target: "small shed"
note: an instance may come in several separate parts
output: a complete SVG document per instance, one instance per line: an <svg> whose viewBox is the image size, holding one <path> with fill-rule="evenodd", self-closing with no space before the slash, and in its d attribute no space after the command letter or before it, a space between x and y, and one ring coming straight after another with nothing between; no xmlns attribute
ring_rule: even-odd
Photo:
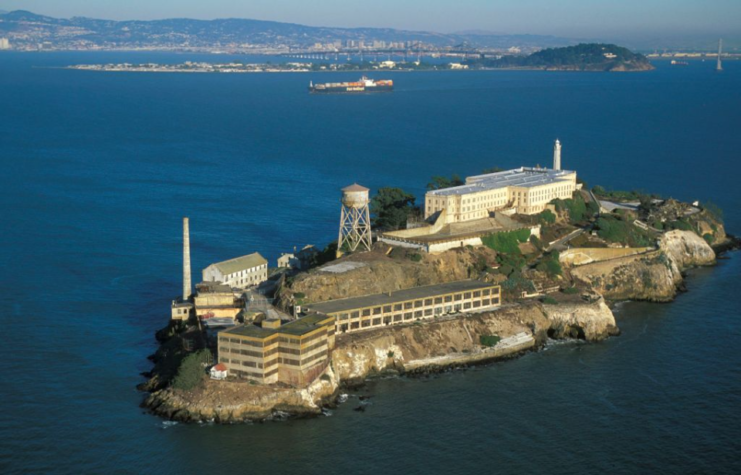
<svg viewBox="0 0 741 475"><path fill-rule="evenodd" d="M228 368L223 363L219 363L215 365L210 369L210 375L211 379L218 380L225 380L228 375Z"/></svg>

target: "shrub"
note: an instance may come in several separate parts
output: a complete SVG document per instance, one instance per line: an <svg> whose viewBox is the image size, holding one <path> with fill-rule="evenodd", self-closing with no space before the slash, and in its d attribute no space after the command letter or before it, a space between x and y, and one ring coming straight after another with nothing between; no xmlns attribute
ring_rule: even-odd
<svg viewBox="0 0 741 475"><path fill-rule="evenodd" d="M526 228L515 230L515 231L495 233L482 237L483 244L499 253L521 255L518 244L527 242L530 236L530 230Z"/></svg>
<svg viewBox="0 0 741 475"><path fill-rule="evenodd" d="M201 384L205 375L204 368L204 364L209 362L211 358L210 350L206 349L202 349L185 357L182 361L172 384L176 389L187 390L192 389Z"/></svg>
<svg viewBox="0 0 741 475"><path fill-rule="evenodd" d="M556 220L556 217L554 213L547 209L538 214L538 220L541 224L545 225L550 224L554 224Z"/></svg>
<svg viewBox="0 0 741 475"><path fill-rule="evenodd" d="M389 351L387 355L388 358L394 358L394 353L393 351Z"/></svg>
<svg viewBox="0 0 741 475"><path fill-rule="evenodd" d="M501 337L500 337L496 335L480 335L480 343L482 346L491 347L495 346L500 340L501 342Z"/></svg>
<svg viewBox="0 0 741 475"><path fill-rule="evenodd" d="M703 235L703 237L709 245L713 243L715 239L713 235L709 233L707 233Z"/></svg>
<svg viewBox="0 0 741 475"><path fill-rule="evenodd" d="M569 287L562 290L562 291L564 294L571 295L575 294L579 292L578 288L574 287Z"/></svg>
<svg viewBox="0 0 741 475"><path fill-rule="evenodd" d="M545 256L536 267L537 270L543 272L547 273L550 277L554 277L558 275L562 275L562 268L559 261L559 254L557 251L553 251Z"/></svg>
<svg viewBox="0 0 741 475"><path fill-rule="evenodd" d="M558 303L557 300L550 296L546 296L541 299L541 301L542 303L551 305L555 305Z"/></svg>
<svg viewBox="0 0 741 475"><path fill-rule="evenodd" d="M408 256L410 260L411 260L414 262L420 262L422 259L422 255L418 253L413 253Z"/></svg>
<svg viewBox="0 0 741 475"><path fill-rule="evenodd" d="M295 299L301 299L305 298L305 293L301 292L297 292L293 294Z"/></svg>
<svg viewBox="0 0 741 475"><path fill-rule="evenodd" d="M585 219L587 212L587 207L581 194L582 193L576 193L573 198L564 200L558 199L552 201L555 205L557 210L560 211L567 210L568 212L570 222L579 222Z"/></svg>
<svg viewBox="0 0 741 475"><path fill-rule="evenodd" d="M689 221L684 218L680 218L679 220L676 220L669 223L666 225L671 229L687 231L692 231L694 230L692 225Z"/></svg>

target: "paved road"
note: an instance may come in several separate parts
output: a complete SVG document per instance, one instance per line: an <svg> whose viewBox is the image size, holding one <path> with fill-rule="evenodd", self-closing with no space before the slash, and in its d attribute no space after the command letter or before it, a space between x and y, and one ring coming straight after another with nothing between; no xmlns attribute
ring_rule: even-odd
<svg viewBox="0 0 741 475"><path fill-rule="evenodd" d="M547 247L545 251L551 251L555 249L562 250L566 249L566 244L573 239L579 236L585 232L585 229L580 229L576 230L564 237L556 241L552 244Z"/></svg>

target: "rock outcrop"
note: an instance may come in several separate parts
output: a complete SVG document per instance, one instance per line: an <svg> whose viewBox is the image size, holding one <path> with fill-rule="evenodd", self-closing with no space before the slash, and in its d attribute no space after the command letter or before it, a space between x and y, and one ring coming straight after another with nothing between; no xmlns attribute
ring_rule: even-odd
<svg viewBox="0 0 741 475"><path fill-rule="evenodd" d="M457 316L430 322L394 326L339 336L327 371L306 388L253 385L247 382L219 381L207 380L201 387L188 391L169 388L152 393L143 404L155 413L172 420L231 422L269 419L283 413L294 415L315 415L320 413L322 406L333 401L341 386L362 383L367 377L388 372L412 373L433 371L511 357L542 346L548 338L579 338L591 341L601 340L617 332L614 316L601 299L594 302L544 306L537 302L509 306L490 312ZM495 346L487 346L482 343L482 337L495 337L500 339Z"/></svg>
<svg viewBox="0 0 741 475"><path fill-rule="evenodd" d="M708 243L693 232L674 230L663 235L659 242L659 249L649 253L584 265L571 270L571 277L588 285L608 299L613 300L641 300L659 302L669 302L675 297L683 282L682 272L691 267L715 264L715 253Z"/></svg>
<svg viewBox="0 0 741 475"><path fill-rule="evenodd" d="M355 296L383 293L420 286L437 284L467 279L471 277L471 269L480 262L496 264L495 252L483 247L475 249L461 248L436 255L418 254L419 262L413 261L407 257L388 257L385 252L390 250L385 244L377 244L372 252L352 255L335 261L295 277L288 287L283 287L277 292L280 305L286 308L294 301L293 295L301 295L304 301L313 303Z"/></svg>
<svg viewBox="0 0 741 475"><path fill-rule="evenodd" d="M300 389L288 387L253 385L246 381L241 382L206 380L201 387L187 391L170 388L154 392L142 404L154 413L169 419L188 422L203 421L212 421L224 423L268 419L280 413L295 415L315 415L321 413L322 404L333 400L336 394L339 382L332 368L328 367L325 373L306 388Z"/></svg>

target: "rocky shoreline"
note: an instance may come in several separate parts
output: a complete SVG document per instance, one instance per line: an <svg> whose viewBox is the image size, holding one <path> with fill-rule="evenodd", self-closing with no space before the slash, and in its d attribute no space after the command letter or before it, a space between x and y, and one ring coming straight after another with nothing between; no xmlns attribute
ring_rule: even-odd
<svg viewBox="0 0 741 475"><path fill-rule="evenodd" d="M363 332L338 335L336 347L326 371L305 389L282 386L268 387L249 383L205 380L201 388L185 391L154 384L142 388L152 391L142 404L151 412L168 419L191 422L212 421L223 423L272 420L276 418L318 416L326 408L335 406L342 391L362 386L367 379L387 375L423 375L513 358L528 352L540 350L549 339L575 338L591 342L601 341L620 332L608 303L623 300L640 300L669 303L682 289L685 272L692 267L714 265L717 254L706 241L692 232L674 230L663 235L656 250L649 253L570 268L571 278L584 286L585 291L554 304L532 300L505 305L494 311L443 318L429 322L386 327ZM399 273L396 279L405 282L460 274L468 261L465 254L447 253L438 257L422 276L418 267L411 272L392 271ZM716 248L720 252L738 248L738 239L726 237ZM337 284L329 277L327 282L314 279L312 290L318 292ZM495 346L484 346L482 338L491 335L501 338ZM359 283L373 274L366 267L357 271Z"/></svg>

